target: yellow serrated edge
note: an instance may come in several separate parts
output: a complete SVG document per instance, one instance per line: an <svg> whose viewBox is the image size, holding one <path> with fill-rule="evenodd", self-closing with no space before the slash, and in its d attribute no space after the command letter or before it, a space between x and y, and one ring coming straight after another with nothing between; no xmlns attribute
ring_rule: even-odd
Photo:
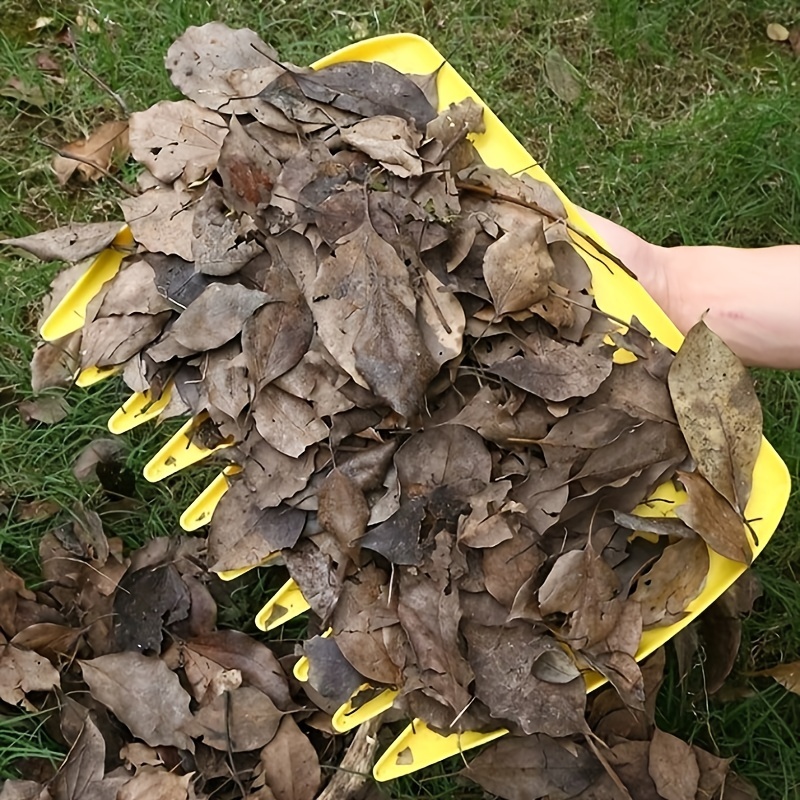
<svg viewBox="0 0 800 800"><path fill-rule="evenodd" d="M179 523L182 529L188 532L197 530L210 522L215 508L229 488L228 478L241 472L242 468L237 465L229 465L217 476L185 510L180 517ZM235 571L241 574L255 567L249 566ZM231 578L222 578L228 580Z"/></svg>
<svg viewBox="0 0 800 800"><path fill-rule="evenodd" d="M171 396L171 385L167 385L163 390L160 397L156 400L152 400L152 394L149 390L142 393L134 393L111 417L108 421L108 428L110 432L119 435L129 431L140 425L158 417L167 405Z"/></svg>
<svg viewBox="0 0 800 800"><path fill-rule="evenodd" d="M157 453L147 464L143 471L144 477L151 482L157 482L181 470L206 458L213 453L230 447L232 442L225 442L212 449L196 444L192 437L193 431L207 418L207 414L202 414L185 423L179 430Z"/></svg>
<svg viewBox="0 0 800 800"><path fill-rule="evenodd" d="M290 578L276 593L255 616L255 624L261 631L270 631L282 625L310 609L310 605L304 597L295 581Z"/></svg>
<svg viewBox="0 0 800 800"><path fill-rule="evenodd" d="M124 258L128 254L123 250L130 250L134 244L132 233L127 225L123 225L112 242L112 246L100 252L85 272L70 289L43 323L40 329L40 335L46 341L54 341L82 328L84 324L88 304L97 294L105 283L116 275Z"/></svg>
<svg viewBox="0 0 800 800"><path fill-rule="evenodd" d="M373 776L376 781L383 782L407 775L468 750L490 742L508 733L508 729L500 729L487 733L468 732L451 734L447 736L440 735L428 727L422 720L416 719L395 739L373 768Z"/></svg>

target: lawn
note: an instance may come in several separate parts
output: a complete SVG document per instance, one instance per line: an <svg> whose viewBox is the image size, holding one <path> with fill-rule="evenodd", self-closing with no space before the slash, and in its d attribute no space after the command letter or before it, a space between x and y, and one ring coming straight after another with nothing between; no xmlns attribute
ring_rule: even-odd
<svg viewBox="0 0 800 800"><path fill-rule="evenodd" d="M74 140L121 113L115 99L88 74L101 78L133 111L177 96L162 65L167 46L189 25L216 19L255 30L287 59L305 64L359 38L407 30L429 38L493 109L573 201L625 224L649 240L669 245L715 243L746 247L800 242L800 61L787 45L768 40L767 23L795 24L796 5L778 0L565 0L553 3L542 0L376 0L369 9L353 0L270 0L96 0L95 4L2 0L3 28L0 34L0 83L15 77L25 86L28 101L0 95L0 236L19 236L74 220L114 219L119 189L110 181L59 188L49 168L52 147ZM800 538L800 375L761 371L755 376L765 412L766 434L792 471L794 491L780 529L754 567L764 591L746 622L739 660L726 688L713 697L703 692L703 650L686 682L679 684L673 656L659 706L660 726L735 761L733 768L757 785L764 799L800 797L800 697L749 673L800 657ZM119 380L69 392L70 415L60 426L23 428L12 404L31 394L28 370L40 300L58 267L1 254L0 263L0 501L11 508L38 500L93 503L71 474L72 459L87 442L103 434L106 419L126 395ZM199 468L160 485L137 479L137 504L116 515L115 532L131 543L177 530L177 516L214 471ZM12 512L0 519L2 561L30 578L37 574L37 541L54 520L24 521ZM47 737L19 738L31 721L0 718L0 776L13 769L13 756L49 747ZM446 777L446 766L391 788L395 797L463 797L465 791ZM234 590L223 621L255 632L250 618L265 587L257 579ZM137 472L170 430L140 429L126 437L128 466ZM555 82L553 50L569 62L580 91L568 98ZM75 34L82 71L68 47L53 44L54 34L81 15L85 28ZM45 48L59 63L63 81L55 82L36 67L36 57ZM31 30L40 15L54 19L39 30ZM121 179L131 180L136 172L126 165Z"/></svg>

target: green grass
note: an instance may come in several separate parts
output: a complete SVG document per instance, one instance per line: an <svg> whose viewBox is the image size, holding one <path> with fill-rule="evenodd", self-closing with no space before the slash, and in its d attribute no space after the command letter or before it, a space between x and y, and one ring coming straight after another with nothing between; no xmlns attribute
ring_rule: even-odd
<svg viewBox="0 0 800 800"><path fill-rule="evenodd" d="M795 23L796 5L782 0L526 0L375 0L369 8L352 0L333 3L326 0L95 0L101 32L81 34L78 46L82 61L121 95L132 110L175 95L162 66L165 49L186 26L215 18L256 29L287 58L304 64L358 38L404 30L427 36L484 98L573 200L622 222L654 242L673 244L725 243L744 247L800 241L800 116L797 103L800 62L784 47L766 40L767 22ZM766 679L747 679L741 673L800 658L800 538L800 376L761 371L756 378L765 409L767 435L789 466L795 486L784 521L755 568L765 592L747 623L734 685L742 689L723 700L681 688L671 669L659 705L661 725L735 760L735 768L758 786L764 799L800 797L800 700ZM0 76L13 75L41 86L49 100L42 110L0 100L0 234L19 235L74 220L113 218L118 190L110 183L59 188L48 171L49 152L38 140L56 145L74 139L119 113L114 101L73 63L65 49L51 48L64 66L65 85L55 85L35 70L32 60L53 32L27 30L41 13L66 23L89 7L77 2L32 3L28 0L4 0L0 42ZM15 413L0 413L0 486L5 502L52 498L64 503L100 501L71 477L70 461L86 442L103 434L105 418L125 396L117 380L90 390L70 392L71 414L62 426L22 428ZM32 351L39 300L57 267L4 256L0 266L0 389L12 385L21 396L31 391L26 367ZM139 506L113 519L113 530L132 542L177 531L177 515L211 473L207 470L154 486L138 480ZM0 520L1 558L31 576L36 574L36 540L53 521L31 524ZM460 764L449 763L392 787L395 797L479 797L448 777ZM584 87L578 102L568 107L549 90L543 68L545 54L555 46L574 64ZM271 587L253 575L233 588L221 618L228 625L243 625ZM138 470L168 432L149 429L128 436L128 464Z"/></svg>

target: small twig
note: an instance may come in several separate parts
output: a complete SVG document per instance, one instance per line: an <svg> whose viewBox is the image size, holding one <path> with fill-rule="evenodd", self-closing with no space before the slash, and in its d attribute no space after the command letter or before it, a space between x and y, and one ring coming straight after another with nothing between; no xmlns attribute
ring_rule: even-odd
<svg viewBox="0 0 800 800"><path fill-rule="evenodd" d="M91 71L88 67L84 65L78 55L76 43L71 40L71 47L75 63L81 71L82 71L93 80L115 101L120 108L123 114L127 117L130 113L128 108L122 97L108 86L102 79Z"/></svg>
<svg viewBox="0 0 800 800"><path fill-rule="evenodd" d="M367 721L359 727L341 762L337 771L319 796L318 800L352 800L371 778L370 771L378 745L377 733L380 723L379 717Z"/></svg>
<svg viewBox="0 0 800 800"><path fill-rule="evenodd" d="M128 186L116 176L107 169L89 159L60 149L41 140L37 140L37 143L51 150L63 158L74 160L92 167L96 169L113 182L123 191L128 195L132 197L138 197L140 194Z"/></svg>

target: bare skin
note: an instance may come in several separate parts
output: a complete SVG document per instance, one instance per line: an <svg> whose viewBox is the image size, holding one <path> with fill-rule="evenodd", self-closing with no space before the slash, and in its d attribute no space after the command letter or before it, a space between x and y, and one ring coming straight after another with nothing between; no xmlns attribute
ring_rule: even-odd
<svg viewBox="0 0 800 800"><path fill-rule="evenodd" d="M783 369L800 369L800 245L786 245L756 249L740 249L716 246L686 246L667 248L649 243L625 228L588 211L582 211L587 220L603 238L612 252L626 264L653 298L684 334L703 316L710 327L748 364Z"/></svg>

